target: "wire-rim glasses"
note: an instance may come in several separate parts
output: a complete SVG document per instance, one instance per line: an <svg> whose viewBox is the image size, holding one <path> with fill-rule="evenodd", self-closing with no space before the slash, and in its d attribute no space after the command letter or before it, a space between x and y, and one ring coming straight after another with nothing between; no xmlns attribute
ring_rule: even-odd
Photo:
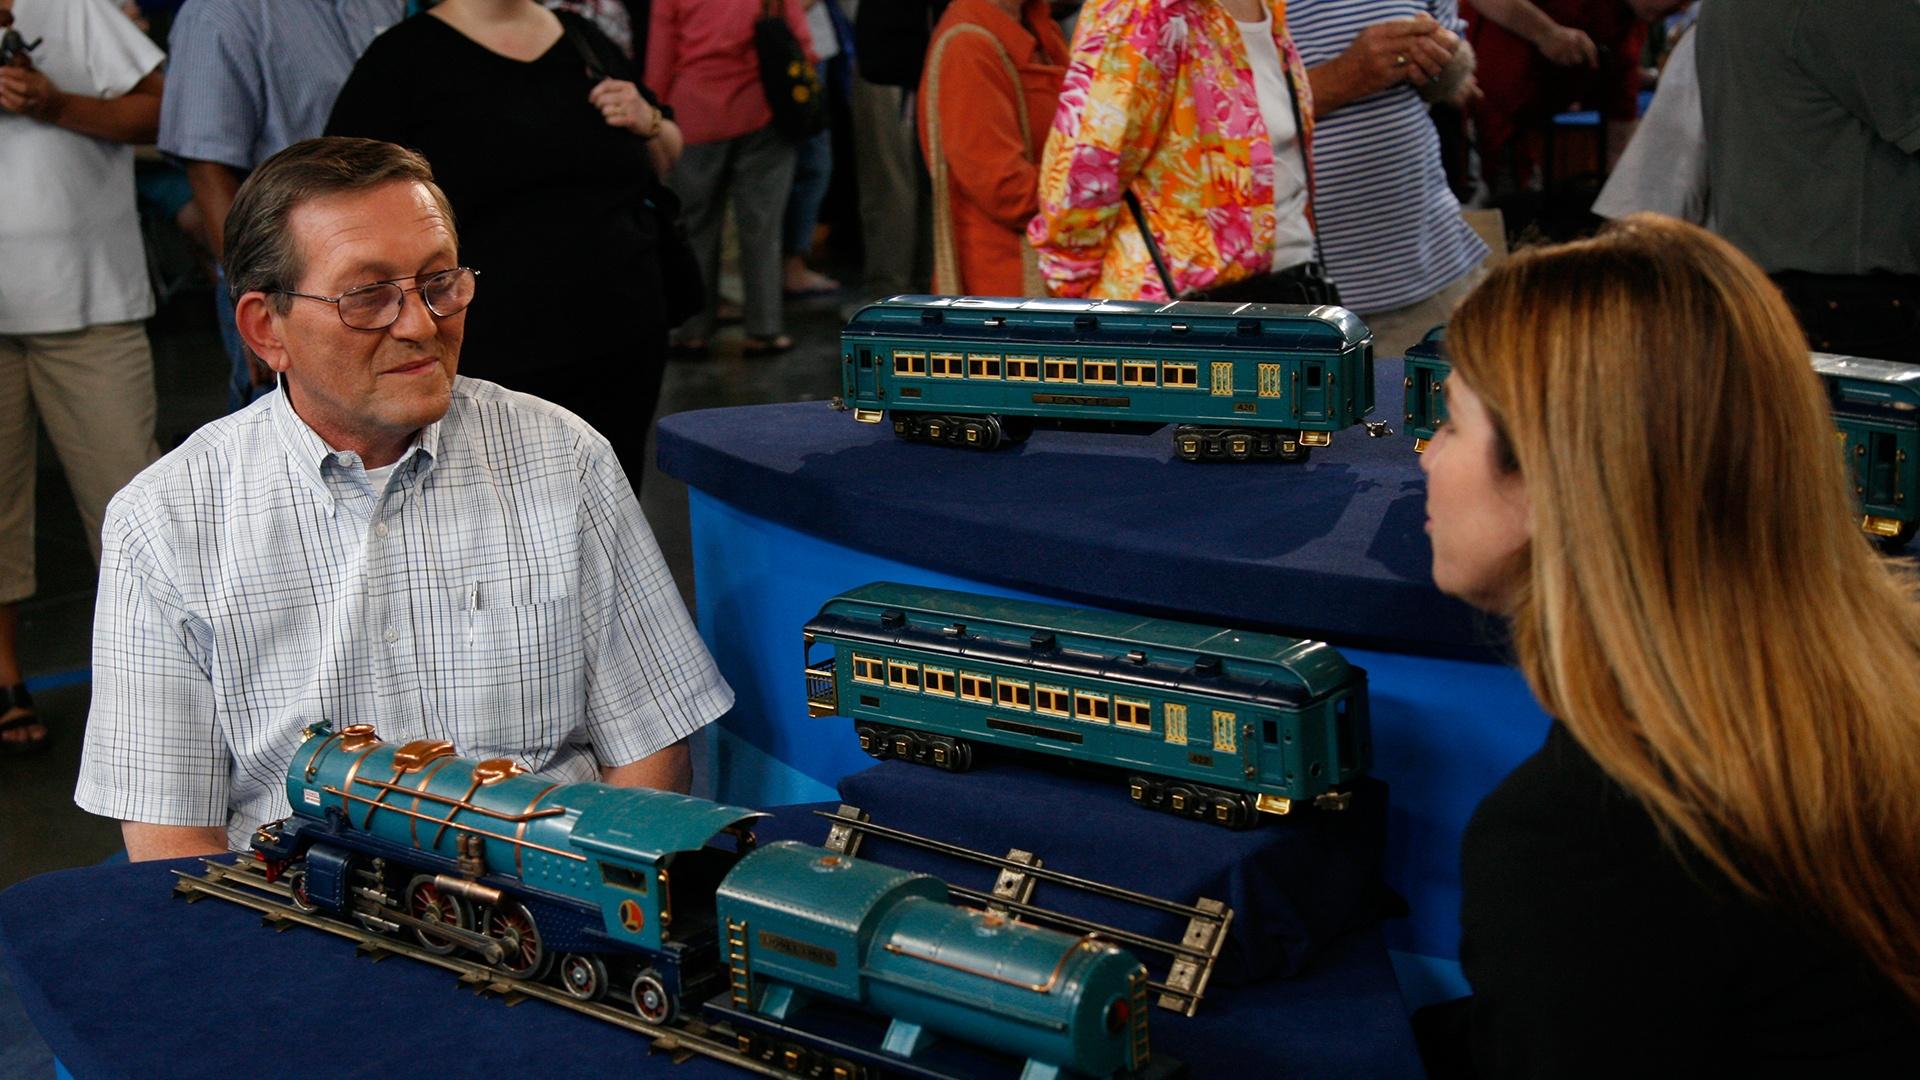
<svg viewBox="0 0 1920 1080"><path fill-rule="evenodd" d="M479 271L465 267L455 267L425 275L374 282L347 291L337 296L326 296L279 289L270 292L333 304L343 324L352 329L368 331L385 330L397 321L404 307L406 292L419 292L429 311L437 317L445 318L463 311L473 300ZM407 279L416 282L410 287L399 284Z"/></svg>

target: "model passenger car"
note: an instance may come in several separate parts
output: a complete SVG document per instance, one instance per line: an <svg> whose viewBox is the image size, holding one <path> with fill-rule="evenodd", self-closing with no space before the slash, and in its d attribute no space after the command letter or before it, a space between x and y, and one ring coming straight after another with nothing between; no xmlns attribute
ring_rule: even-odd
<svg viewBox="0 0 1920 1080"><path fill-rule="evenodd" d="M1286 814L1301 800L1332 808L1345 806L1344 786L1366 772L1371 756L1366 676L1326 643L891 583L875 583L829 600L803 630L810 714L850 716L863 749L879 759L896 758L962 772L971 766L975 745L1003 747L1074 759L1123 771L1135 802L1240 829L1264 814Z"/></svg>
<svg viewBox="0 0 1920 1080"><path fill-rule="evenodd" d="M1920 528L1920 365L1814 352L1810 362L1824 384L1860 508L1860 527L1885 551L1904 549ZM1416 438L1415 451L1420 453L1446 415L1444 383L1451 368L1444 351L1444 328L1436 327L1405 356L1405 428Z"/></svg>
<svg viewBox="0 0 1920 1080"><path fill-rule="evenodd" d="M1185 460L1307 459L1309 448L1329 445L1333 434L1361 422L1373 409L1372 338L1362 321L1343 308L1248 304L899 296L862 308L842 331L843 399L862 423L889 419L900 437L988 450L1024 438L1037 425L1148 433L1173 423L1176 452Z"/></svg>

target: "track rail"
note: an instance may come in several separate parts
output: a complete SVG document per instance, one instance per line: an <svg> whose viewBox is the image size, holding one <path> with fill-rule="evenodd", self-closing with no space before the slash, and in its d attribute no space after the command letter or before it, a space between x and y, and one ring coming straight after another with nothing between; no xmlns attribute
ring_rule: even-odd
<svg viewBox="0 0 1920 1080"><path fill-rule="evenodd" d="M200 875L177 869L174 893L193 903L208 896L262 912L264 924L280 932L300 925L356 941L356 951L377 960L389 955L403 956L455 973L461 986L499 997L508 1005L535 998L622 1027L651 1040L651 1050L672 1055L676 1064L696 1053L763 1076L793 1080L794 1074L737 1050L739 1036L728 1028L712 1026L697 1018L686 1018L671 1026L651 1024L632 1012L604 1002L580 1001L554 986L510 977L491 967L452 955L439 955L411 943L344 923L323 914L303 912L293 906L290 889L282 882L268 882L258 864L244 858L234 863L207 857Z"/></svg>

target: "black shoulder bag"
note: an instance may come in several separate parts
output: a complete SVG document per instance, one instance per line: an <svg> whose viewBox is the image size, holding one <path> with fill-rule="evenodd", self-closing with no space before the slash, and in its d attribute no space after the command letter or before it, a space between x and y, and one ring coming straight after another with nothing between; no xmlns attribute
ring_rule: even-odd
<svg viewBox="0 0 1920 1080"><path fill-rule="evenodd" d="M824 92L815 69L786 20L783 0L763 0L761 15L756 19L753 30L761 83L773 116L772 125L780 134L797 143L826 130L829 120Z"/></svg>

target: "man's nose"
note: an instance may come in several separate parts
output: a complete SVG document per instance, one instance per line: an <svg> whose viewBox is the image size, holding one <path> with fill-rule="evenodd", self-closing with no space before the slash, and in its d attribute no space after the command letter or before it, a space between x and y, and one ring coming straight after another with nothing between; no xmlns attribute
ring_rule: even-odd
<svg viewBox="0 0 1920 1080"><path fill-rule="evenodd" d="M433 336L437 331L437 318L428 307L421 291L416 288L403 291L401 310L396 320L389 328L389 333L396 337L408 340L419 340Z"/></svg>

